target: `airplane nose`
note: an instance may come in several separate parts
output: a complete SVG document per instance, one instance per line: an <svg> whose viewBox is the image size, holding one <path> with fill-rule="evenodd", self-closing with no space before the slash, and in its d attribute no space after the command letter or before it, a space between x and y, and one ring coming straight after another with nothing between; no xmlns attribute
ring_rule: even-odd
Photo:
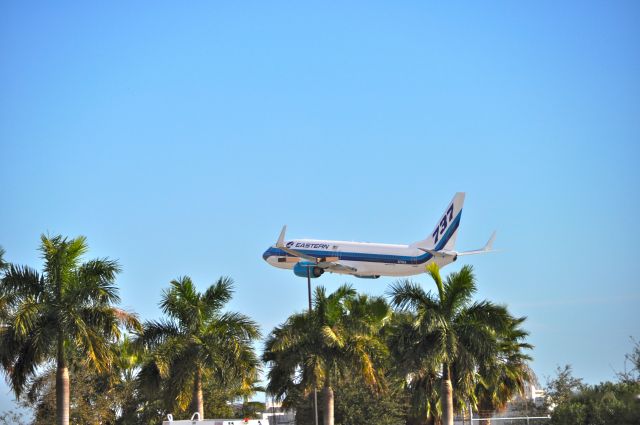
<svg viewBox="0 0 640 425"><path fill-rule="evenodd" d="M263 254L262 256L263 260L267 261L267 260L269 256L269 250L266 250Z"/></svg>

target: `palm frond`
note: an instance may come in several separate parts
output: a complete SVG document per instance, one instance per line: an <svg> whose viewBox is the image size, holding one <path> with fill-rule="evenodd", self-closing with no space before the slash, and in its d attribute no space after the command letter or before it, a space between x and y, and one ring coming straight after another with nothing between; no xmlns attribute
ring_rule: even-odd
<svg viewBox="0 0 640 425"><path fill-rule="evenodd" d="M140 345L152 348L163 344L167 339L176 337L182 334L180 328L172 321L162 319L155 321L148 321L144 323L142 332L134 342L135 345L140 346Z"/></svg>
<svg viewBox="0 0 640 425"><path fill-rule="evenodd" d="M332 300L341 301L351 298L355 297L356 293L355 289L350 284L344 284L339 287L334 292L329 295L328 299Z"/></svg>
<svg viewBox="0 0 640 425"><path fill-rule="evenodd" d="M181 326L187 328L191 328L198 325L198 311L199 297L191 280L188 276L184 276L170 282L171 287L167 290L164 290L160 304L162 311L171 317L177 319Z"/></svg>
<svg viewBox="0 0 640 425"><path fill-rule="evenodd" d="M45 285L44 278L34 269L27 266L22 266L11 264L8 268L1 282L0 293L5 294L14 294L20 297L24 297L28 296L35 297L42 297L45 290Z"/></svg>
<svg viewBox="0 0 640 425"><path fill-rule="evenodd" d="M269 361L268 357L270 353L295 352L301 353L308 347L313 345L315 335L310 334L310 316L306 314L298 314L290 317L284 325L275 328L268 337L265 344L265 361Z"/></svg>
<svg viewBox="0 0 640 425"><path fill-rule="evenodd" d="M4 260L4 256L6 252L4 248L1 245L0 247L0 270L2 270L8 267L10 265Z"/></svg>
<svg viewBox="0 0 640 425"><path fill-rule="evenodd" d="M444 285L444 291L445 297L444 301L445 310L453 314L458 311L471 301L471 297L476 291L476 284L472 266L466 265L461 268L460 271L449 274Z"/></svg>
<svg viewBox="0 0 640 425"><path fill-rule="evenodd" d="M343 335L344 331L337 326L332 327L326 325L321 327L321 332L326 345L330 347L343 348L345 345L345 341Z"/></svg>
<svg viewBox="0 0 640 425"><path fill-rule="evenodd" d="M38 303L33 297L29 297L19 304L16 308L10 320L17 334L28 336L33 331L42 309L42 304Z"/></svg>
<svg viewBox="0 0 640 425"><path fill-rule="evenodd" d="M414 309L412 310L423 309L439 309L439 305L436 300L434 300L430 294L425 292L419 284L406 279L396 281L392 284L388 293L391 297L391 303L393 305L401 310Z"/></svg>
<svg viewBox="0 0 640 425"><path fill-rule="evenodd" d="M431 276L435 283L438 290L439 298L440 301L443 302L445 298L445 293L442 280L439 269L439 267L435 262L429 264L426 268L427 273Z"/></svg>
<svg viewBox="0 0 640 425"><path fill-rule="evenodd" d="M219 310L231 300L233 292L233 279L223 276L218 279L215 284L211 285L205 292L202 299L204 303L206 312L208 316Z"/></svg>
<svg viewBox="0 0 640 425"><path fill-rule="evenodd" d="M67 329L70 337L86 356L89 364L100 372L108 371L113 355L109 340L105 334L111 336L115 333L115 337L119 336L119 330L113 316L107 312L99 312L94 309L91 310L81 311L75 314L70 314L65 318L68 323Z"/></svg>
<svg viewBox="0 0 640 425"><path fill-rule="evenodd" d="M136 312L131 312L115 307L111 307L113 313L119 325L123 327L127 330L131 332L142 332L143 328L138 316Z"/></svg>
<svg viewBox="0 0 640 425"><path fill-rule="evenodd" d="M506 306L495 304L489 301L484 300L484 301L475 302L470 305L461 311L457 319L458 322L473 322L479 325L485 326L497 332L503 332L508 330L512 319L508 312Z"/></svg>
<svg viewBox="0 0 640 425"><path fill-rule="evenodd" d="M67 302L78 304L96 303L103 304L113 304L121 302L118 294L118 290L114 283L116 276L121 271L117 261L105 258L91 260L81 265L70 277L64 296Z"/></svg>
<svg viewBox="0 0 640 425"><path fill-rule="evenodd" d="M458 349L462 348L471 355L474 360L480 363L488 361L496 355L497 349L496 333L490 328L477 323L478 322L468 322L456 323L454 331L458 339Z"/></svg>
<svg viewBox="0 0 640 425"><path fill-rule="evenodd" d="M88 248L85 236L80 236L70 240L59 235L51 237L42 234L41 241L40 251L45 262L44 266L47 277L53 284L54 286L58 286L67 280L69 273L77 268L81 256L87 252Z"/></svg>
<svg viewBox="0 0 640 425"><path fill-rule="evenodd" d="M162 382L162 376L158 365L154 360L149 360L142 365L136 379L138 387L145 393L154 397L159 393Z"/></svg>
<svg viewBox="0 0 640 425"><path fill-rule="evenodd" d="M313 309L319 317L324 317L328 302L327 301L326 289L322 286L317 286L314 291L313 302L312 300Z"/></svg>
<svg viewBox="0 0 640 425"><path fill-rule="evenodd" d="M234 339L249 340L258 339L260 335L259 325L247 316L243 314L235 312L226 312L218 318L209 321L206 332L210 331L221 332L228 338Z"/></svg>
<svg viewBox="0 0 640 425"><path fill-rule="evenodd" d="M9 370L9 378L11 387L16 397L19 398L25 388L25 385L34 374L38 366L45 360L48 353L42 351L42 347L39 346L33 338L28 338L22 341L16 348L14 357Z"/></svg>

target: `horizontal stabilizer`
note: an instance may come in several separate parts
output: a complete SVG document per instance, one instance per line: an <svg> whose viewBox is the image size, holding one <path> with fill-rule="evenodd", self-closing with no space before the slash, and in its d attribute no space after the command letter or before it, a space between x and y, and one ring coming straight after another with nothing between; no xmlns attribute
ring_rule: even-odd
<svg viewBox="0 0 640 425"><path fill-rule="evenodd" d="M430 249L422 248L417 248L422 251L426 252L437 258L448 258L455 257L458 255L456 252L444 251L439 251Z"/></svg>

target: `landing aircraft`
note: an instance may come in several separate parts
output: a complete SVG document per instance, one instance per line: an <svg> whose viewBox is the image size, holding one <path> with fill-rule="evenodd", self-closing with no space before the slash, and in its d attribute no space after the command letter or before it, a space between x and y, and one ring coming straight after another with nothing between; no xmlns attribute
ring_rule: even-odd
<svg viewBox="0 0 640 425"><path fill-rule="evenodd" d="M457 192L453 198L433 231L427 238L408 245L305 239L285 240L286 224L282 229L276 244L268 248L263 254L263 259L271 265L279 268L292 269L296 276L318 278L326 271L333 273L346 274L361 278L375 279L381 276L411 276L425 272L425 267L430 263L434 262L442 267L456 261L459 256L479 254L491 252L495 236L495 231L482 249L459 252L454 249L465 196L465 192Z"/></svg>

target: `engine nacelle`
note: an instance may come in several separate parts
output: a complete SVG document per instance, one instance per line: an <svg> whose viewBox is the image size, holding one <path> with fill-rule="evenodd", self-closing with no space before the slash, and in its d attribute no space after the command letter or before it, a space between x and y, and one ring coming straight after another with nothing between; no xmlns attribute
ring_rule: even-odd
<svg viewBox="0 0 640 425"><path fill-rule="evenodd" d="M318 278L324 273L324 269L318 267L315 263L306 261L300 261L293 266L293 271L296 276L303 277L307 277L308 275L312 278Z"/></svg>

